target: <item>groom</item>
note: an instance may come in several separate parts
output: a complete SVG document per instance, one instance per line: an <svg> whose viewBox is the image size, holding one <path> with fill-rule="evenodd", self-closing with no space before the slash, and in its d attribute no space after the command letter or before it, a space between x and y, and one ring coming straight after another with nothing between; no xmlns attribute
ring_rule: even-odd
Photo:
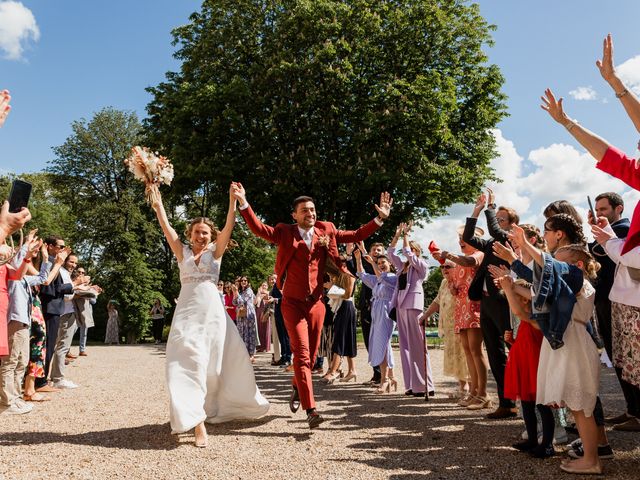
<svg viewBox="0 0 640 480"><path fill-rule="evenodd" d="M278 246L275 268L278 285L283 294L281 308L294 357L294 369L293 390L290 401L290 410L295 413L301 404L306 411L309 428L314 429L325 420L316 412L311 372L319 345L326 307L322 300L325 266L328 258L345 271L336 244L362 241L378 229L390 214L392 199L388 193L381 193L380 204L375 206L379 216L355 231L338 231L333 223L316 221L316 210L312 198L304 196L294 199L292 216L296 224L279 223L274 227L263 224L256 216L246 200L246 194L242 184L233 182L233 188L242 215L251 231L256 235Z"/></svg>

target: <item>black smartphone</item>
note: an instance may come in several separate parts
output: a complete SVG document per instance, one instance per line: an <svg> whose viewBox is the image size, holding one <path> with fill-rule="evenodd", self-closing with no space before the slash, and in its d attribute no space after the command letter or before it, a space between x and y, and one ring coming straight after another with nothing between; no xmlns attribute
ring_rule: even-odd
<svg viewBox="0 0 640 480"><path fill-rule="evenodd" d="M12 213L16 213L27 207L33 186L29 183L21 180L13 180L9 200L9 211Z"/></svg>
<svg viewBox="0 0 640 480"><path fill-rule="evenodd" d="M591 202L590 196L587 196L588 203L590 212L591 212L592 218L593 223L595 224L597 223L597 219L595 211L593 207L592 200Z"/></svg>

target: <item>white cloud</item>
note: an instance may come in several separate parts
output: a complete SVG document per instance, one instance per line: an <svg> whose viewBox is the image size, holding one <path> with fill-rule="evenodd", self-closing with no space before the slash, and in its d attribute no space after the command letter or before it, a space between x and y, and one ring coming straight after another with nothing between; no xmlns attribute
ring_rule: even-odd
<svg viewBox="0 0 640 480"><path fill-rule="evenodd" d="M526 160L517 152L513 142L504 138L500 130L494 131L498 155L491 163L498 177L503 179L503 183L490 183L486 185L494 190L497 204L513 207L519 213L522 223L530 223L542 227L544 220L542 210L552 201L564 199L574 204L581 215L586 219L587 203L587 194L593 198L600 193L607 191L613 191L621 194L625 202L625 213L629 217L640 198L640 192L631 189L622 182L596 169L594 159L587 153L579 151L572 146L563 144L554 144L531 151ZM425 248L432 239L442 248L454 252L458 251L456 228L463 224L473 208L472 204L455 204L450 208L447 216L440 218L415 231L416 238ZM478 225L487 230L484 214L478 220ZM585 225L585 233L589 236L590 230Z"/></svg>
<svg viewBox="0 0 640 480"><path fill-rule="evenodd" d="M575 89L570 91L569 94L571 97L577 100L583 100L588 101L597 99L597 92L590 86L580 86Z"/></svg>
<svg viewBox="0 0 640 480"><path fill-rule="evenodd" d="M23 52L30 40L38 41L40 36L40 32L34 16L32 12L20 2L10 0L6 1L0 1L0 48L4 53L5 58L11 60L18 60L22 58Z"/></svg>
<svg viewBox="0 0 640 480"><path fill-rule="evenodd" d="M616 67L617 72L625 85L636 93L640 95L640 55L631 58Z"/></svg>

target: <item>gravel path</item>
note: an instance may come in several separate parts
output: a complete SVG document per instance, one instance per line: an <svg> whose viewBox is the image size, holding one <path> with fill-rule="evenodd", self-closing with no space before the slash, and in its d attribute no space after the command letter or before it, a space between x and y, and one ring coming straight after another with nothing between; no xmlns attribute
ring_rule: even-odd
<svg viewBox="0 0 640 480"><path fill-rule="evenodd" d="M508 447L524 429L521 420L487 421L481 413L461 410L446 396L456 385L441 378L442 350L432 349L433 368L437 379L438 395L428 402L401 394L374 395L369 387L354 383L326 386L316 383L315 389L320 411L330 420L310 434L303 412L293 415L288 410L289 375L269 365L270 355L260 354L255 368L259 385L272 404L268 417L256 422L236 422L208 427L210 446L206 449L193 448L191 435L171 436L168 421L168 399L164 381L164 348L147 345L135 346L95 346L88 349L89 356L77 359L68 369L68 378L80 384L80 388L51 395L53 401L37 404L31 414L19 416L0 415L0 479L100 479L104 478L177 479L385 479L491 479L578 478L559 472L559 457L545 461L535 460ZM610 440L616 452L616 460L604 462L608 479L640 479L640 448L637 434L610 432ZM608 414L620 413L624 405L613 372L603 370L603 400ZM357 359L362 381L367 380L370 373L363 349Z"/></svg>

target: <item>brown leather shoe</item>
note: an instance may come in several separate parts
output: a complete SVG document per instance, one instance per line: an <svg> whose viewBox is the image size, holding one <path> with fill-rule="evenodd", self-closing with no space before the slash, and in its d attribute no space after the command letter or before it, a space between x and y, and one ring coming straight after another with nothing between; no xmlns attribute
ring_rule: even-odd
<svg viewBox="0 0 640 480"><path fill-rule="evenodd" d="M619 415L618 416L605 418L605 422L606 424L615 425L624 423L633 418L625 412Z"/></svg>
<svg viewBox="0 0 640 480"><path fill-rule="evenodd" d="M294 370L293 364L291 364L287 366L284 370L286 372L293 372Z"/></svg>
<svg viewBox="0 0 640 480"><path fill-rule="evenodd" d="M66 358L72 360L76 359L77 357L78 356L71 354L70 352L66 354Z"/></svg>
<svg viewBox="0 0 640 480"><path fill-rule="evenodd" d="M634 417L630 417L626 422L617 424L612 427L612 429L617 431L636 432L640 432L640 421Z"/></svg>
<svg viewBox="0 0 640 480"><path fill-rule="evenodd" d="M500 419L511 418L516 417L518 412L517 408L499 407L495 411L488 414L486 416L487 419Z"/></svg>
<svg viewBox="0 0 640 480"><path fill-rule="evenodd" d="M89 355L85 352L87 351L83 351L79 353L79 356L87 356Z"/></svg>

